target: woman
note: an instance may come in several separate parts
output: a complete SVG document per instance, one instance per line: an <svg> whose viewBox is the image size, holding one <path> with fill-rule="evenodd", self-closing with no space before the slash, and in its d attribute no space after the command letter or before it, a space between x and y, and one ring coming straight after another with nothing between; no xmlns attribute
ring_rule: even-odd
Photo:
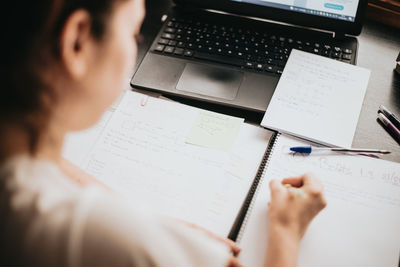
<svg viewBox="0 0 400 267"><path fill-rule="evenodd" d="M0 95L0 225L1 247L0 266L239 266L237 256L240 250L233 242L213 236L188 224L173 221L130 206L95 180L61 158L61 151L66 133L87 128L95 123L121 92L129 75L137 51L136 40L144 14L143 0L53 0L31 1L13 1L3 8L4 13L1 17L3 27L1 73L2 89ZM269 211L269 239L266 266L295 266L299 242L312 218L325 206L321 184L310 175L271 182L271 201ZM300 188L296 190L288 190L284 184ZM292 193L301 190L302 194Z"/></svg>

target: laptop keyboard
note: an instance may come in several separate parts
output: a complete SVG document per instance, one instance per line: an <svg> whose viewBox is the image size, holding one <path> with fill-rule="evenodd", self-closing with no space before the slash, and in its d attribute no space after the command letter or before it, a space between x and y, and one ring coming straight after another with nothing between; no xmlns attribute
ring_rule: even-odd
<svg viewBox="0 0 400 267"><path fill-rule="evenodd" d="M296 49L309 52L342 61L350 64L354 53L351 49L331 44L324 43L266 32L262 32L250 29L233 27L228 25L218 25L198 20L179 18L172 18L167 24L156 45L153 50L155 52L178 57L191 58L215 62L262 72L281 74L292 49Z"/></svg>

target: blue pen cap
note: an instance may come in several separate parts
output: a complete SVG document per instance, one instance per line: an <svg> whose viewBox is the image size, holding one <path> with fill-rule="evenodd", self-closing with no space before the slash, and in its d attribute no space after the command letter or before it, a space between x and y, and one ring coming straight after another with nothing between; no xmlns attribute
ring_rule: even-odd
<svg viewBox="0 0 400 267"><path fill-rule="evenodd" d="M308 147L291 147L290 150L294 152L300 153L309 154L312 152L312 147L310 146L306 146Z"/></svg>

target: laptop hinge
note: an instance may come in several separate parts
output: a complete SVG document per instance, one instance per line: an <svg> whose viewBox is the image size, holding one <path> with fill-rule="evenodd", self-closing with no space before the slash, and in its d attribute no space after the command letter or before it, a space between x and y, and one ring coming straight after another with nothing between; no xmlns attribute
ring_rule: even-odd
<svg viewBox="0 0 400 267"><path fill-rule="evenodd" d="M333 38L339 40L341 40L345 38L345 33L343 32L333 32Z"/></svg>

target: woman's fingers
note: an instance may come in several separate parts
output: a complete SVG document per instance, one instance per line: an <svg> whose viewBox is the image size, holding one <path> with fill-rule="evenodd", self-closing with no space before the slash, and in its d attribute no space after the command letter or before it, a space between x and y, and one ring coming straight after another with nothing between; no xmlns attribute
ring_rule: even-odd
<svg viewBox="0 0 400 267"><path fill-rule="evenodd" d="M286 178L282 180L282 184L288 184L294 187L301 187L306 191L310 190L311 191L320 191L324 190L322 184L318 178L316 178L314 174L308 173L297 177L292 177Z"/></svg>
<svg viewBox="0 0 400 267"><path fill-rule="evenodd" d="M242 267L242 265L241 265L236 257L231 257L228 262L228 267Z"/></svg>
<svg viewBox="0 0 400 267"><path fill-rule="evenodd" d="M207 234L216 239L224 243L229 247L231 252L232 252L234 256L236 256L241 252L241 248L237 246L237 244L233 241L229 239L221 237L213 233L206 230Z"/></svg>
<svg viewBox="0 0 400 267"><path fill-rule="evenodd" d="M236 256L241 252L241 248L237 246L237 244L233 241L229 239L225 238L222 237L199 226L195 224L180 220L178 220L189 226L200 231L204 232L204 233L212 238L217 240L223 243L229 247L234 256Z"/></svg>
<svg viewBox="0 0 400 267"><path fill-rule="evenodd" d="M301 176L295 177L286 178L282 180L282 184L285 185L289 185L293 187L297 187L297 188L302 191L295 191L297 192L304 192L305 195L307 195L311 196L313 200L317 204L321 204L318 206L325 207L326 205L326 201L323 195L323 186L321 182L315 175L311 173L308 173ZM296 190L294 188L290 189L289 187L289 191L294 191Z"/></svg>
<svg viewBox="0 0 400 267"><path fill-rule="evenodd" d="M237 246L237 244L231 240L229 239L224 239L227 241L230 248L234 256L238 256L241 251L241 248Z"/></svg>
<svg viewBox="0 0 400 267"><path fill-rule="evenodd" d="M271 200L275 201L274 200L282 198L282 195L285 193L285 189L281 183L277 180L273 179L274 180L271 180L269 184L271 195Z"/></svg>
<svg viewBox="0 0 400 267"><path fill-rule="evenodd" d="M284 184L288 184L294 187L299 187L303 186L304 180L303 174L302 176L295 177L291 177L283 179L281 183Z"/></svg>
<svg viewBox="0 0 400 267"><path fill-rule="evenodd" d="M308 173L309 174L304 174L302 177L303 181L303 185L301 188L305 193L311 197L312 202L318 210L315 212L318 212L326 206L327 204L326 200L323 194L323 186L321 182L314 174Z"/></svg>
<svg viewBox="0 0 400 267"><path fill-rule="evenodd" d="M282 227L286 227L289 232L294 233L295 238L302 237L309 223L319 212L322 209L326 206L326 201L323 195L323 187L321 182L312 174L306 174L301 176L285 178L280 182L274 180L270 181L271 199L268 212L270 220L270 225L274 225L278 224Z"/></svg>
<svg viewBox="0 0 400 267"><path fill-rule="evenodd" d="M321 182L315 175L311 174L305 174L304 176L303 174L304 180L304 185L302 188L308 193L313 196L320 197L322 196L323 188L323 186Z"/></svg>

